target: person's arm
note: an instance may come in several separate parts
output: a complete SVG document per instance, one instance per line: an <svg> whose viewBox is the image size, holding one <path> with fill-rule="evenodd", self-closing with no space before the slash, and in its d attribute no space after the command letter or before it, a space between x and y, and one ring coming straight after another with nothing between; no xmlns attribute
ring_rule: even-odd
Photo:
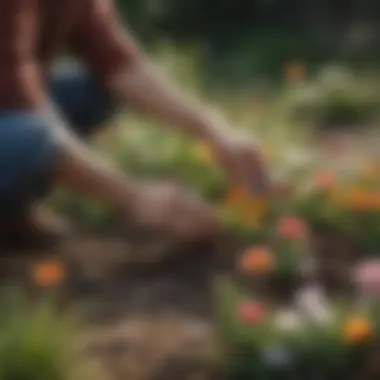
<svg viewBox="0 0 380 380"><path fill-rule="evenodd" d="M128 213L138 191L136 182L128 179L125 175L94 153L73 134L55 109L52 107L45 113L48 124L52 127L50 133L52 133L58 149L58 158L54 173L54 183L69 189L94 200L105 204L124 215Z"/></svg>
<svg viewBox="0 0 380 380"><path fill-rule="evenodd" d="M190 96L182 92L154 68L149 59L141 50L125 28L119 18L111 0L82 0L83 12L78 19L72 35L72 47L84 60L91 69L116 96L127 104L162 122L171 127L203 140L211 146L218 161L225 170L232 184L245 187L249 191L260 189L267 191L270 183L256 146L250 139L237 134L222 117Z"/></svg>
<svg viewBox="0 0 380 380"><path fill-rule="evenodd" d="M112 0L83 0L83 14L78 19L77 26L72 33L71 46L75 53L81 57L92 71L96 74L107 88L123 103L166 125L198 138L213 142L228 130L227 123L217 113L203 105L194 98L186 94L155 68L150 59L143 51L120 20Z"/></svg>
<svg viewBox="0 0 380 380"><path fill-rule="evenodd" d="M51 106L44 114L45 122L50 127L43 131L43 139L48 138L53 145L49 147L56 149L52 158L53 180L55 184L76 192L93 200L98 201L118 212L122 216L141 227L170 235L175 238L193 240L214 238L219 232L219 222L210 207L191 193L170 183L156 183L139 181L131 179L95 154L72 133L59 113Z"/></svg>
<svg viewBox="0 0 380 380"><path fill-rule="evenodd" d="M122 67L111 75L109 79L108 86L121 99L126 103L133 106L133 108L161 122L170 127L185 133L191 136L214 144L217 140L227 136L229 129L226 121L216 112L210 108L203 105L193 97L183 91L153 65L148 58L143 58L139 63L128 68Z"/></svg>

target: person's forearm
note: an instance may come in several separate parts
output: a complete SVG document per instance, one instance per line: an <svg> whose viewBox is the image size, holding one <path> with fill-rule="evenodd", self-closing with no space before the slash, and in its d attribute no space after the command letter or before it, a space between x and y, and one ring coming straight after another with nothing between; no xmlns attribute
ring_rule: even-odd
<svg viewBox="0 0 380 380"><path fill-rule="evenodd" d="M107 163L102 158L95 154L74 135L70 131L53 108L47 112L46 116L54 134L58 145L59 153L54 173L54 183L100 202L104 203L108 206L123 213L127 213L131 203L137 190L134 183L126 178L124 175Z"/></svg>
<svg viewBox="0 0 380 380"><path fill-rule="evenodd" d="M86 148L86 147L70 143L61 147L59 161L55 173L55 183L97 201L101 202L119 212L126 213L132 201L134 190L134 186L132 182L126 179L117 171L113 168L109 166L101 159Z"/></svg>
<svg viewBox="0 0 380 380"><path fill-rule="evenodd" d="M191 97L183 93L177 88L147 61L143 61L133 66L115 73L109 81L109 88L125 103L153 118L192 136L207 141L214 142L222 137L227 131L227 125L223 119L218 113L208 109Z"/></svg>

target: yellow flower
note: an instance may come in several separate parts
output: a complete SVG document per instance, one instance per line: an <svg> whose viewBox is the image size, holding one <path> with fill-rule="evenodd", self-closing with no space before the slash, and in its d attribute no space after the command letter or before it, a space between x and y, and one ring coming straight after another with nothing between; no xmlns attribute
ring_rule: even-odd
<svg viewBox="0 0 380 380"><path fill-rule="evenodd" d="M359 345L369 341L372 339L374 331L372 323L365 317L361 316L353 316L348 319L345 323L343 327L343 338L345 342L351 345Z"/></svg>
<svg viewBox="0 0 380 380"><path fill-rule="evenodd" d="M32 268L32 279L36 285L47 288L48 287L53 287L59 285L64 281L65 277L65 269L63 263L57 260L51 260L39 263Z"/></svg>
<svg viewBox="0 0 380 380"><path fill-rule="evenodd" d="M269 201L267 198L259 197L257 198L253 198L248 200L246 204L241 208L240 213L242 220L248 227L252 226L253 227L259 227L263 217L265 216L268 210L269 206Z"/></svg>
<svg viewBox="0 0 380 380"><path fill-rule="evenodd" d="M204 143L201 143L197 145L196 150L196 157L202 162L208 164L214 163L214 158L212 149L208 145Z"/></svg>
<svg viewBox="0 0 380 380"><path fill-rule="evenodd" d="M238 188L232 188L227 195L227 204L230 208L234 210L236 215L242 222L245 226L250 227L258 227L263 216L268 212L269 208L269 198L267 197L257 196L249 194L244 189L236 187Z"/></svg>

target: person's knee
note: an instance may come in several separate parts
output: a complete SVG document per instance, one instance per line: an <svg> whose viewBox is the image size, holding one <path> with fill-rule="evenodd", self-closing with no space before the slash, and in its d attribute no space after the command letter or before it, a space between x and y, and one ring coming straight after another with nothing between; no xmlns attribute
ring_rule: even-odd
<svg viewBox="0 0 380 380"><path fill-rule="evenodd" d="M106 124L111 120L117 109L117 103L108 91L96 79L87 69L80 65L72 65L68 66L57 66L53 72L51 83L51 96L63 113L63 114L74 130L81 136L87 136L94 132L98 127Z"/></svg>
<svg viewBox="0 0 380 380"><path fill-rule="evenodd" d="M4 115L0 117L0 170L2 174L0 178L0 213L4 213L8 211L25 206L31 201L43 195L44 189L47 189L47 184L52 177L59 157L59 145L50 129L46 124L43 118L36 114L20 112L12 112Z"/></svg>

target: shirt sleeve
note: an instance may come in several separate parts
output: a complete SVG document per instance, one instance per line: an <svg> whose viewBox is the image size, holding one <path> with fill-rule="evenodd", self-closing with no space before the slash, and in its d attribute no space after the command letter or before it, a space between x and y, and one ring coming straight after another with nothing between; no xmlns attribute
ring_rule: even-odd
<svg viewBox="0 0 380 380"><path fill-rule="evenodd" d="M72 36L70 46L76 55L81 57L84 61L95 74L99 76L102 81L107 82L108 77L119 68L123 66L128 67L138 61L140 55L140 50L136 43L127 31L119 17L112 0L79 0L82 6L81 13L76 22Z"/></svg>

